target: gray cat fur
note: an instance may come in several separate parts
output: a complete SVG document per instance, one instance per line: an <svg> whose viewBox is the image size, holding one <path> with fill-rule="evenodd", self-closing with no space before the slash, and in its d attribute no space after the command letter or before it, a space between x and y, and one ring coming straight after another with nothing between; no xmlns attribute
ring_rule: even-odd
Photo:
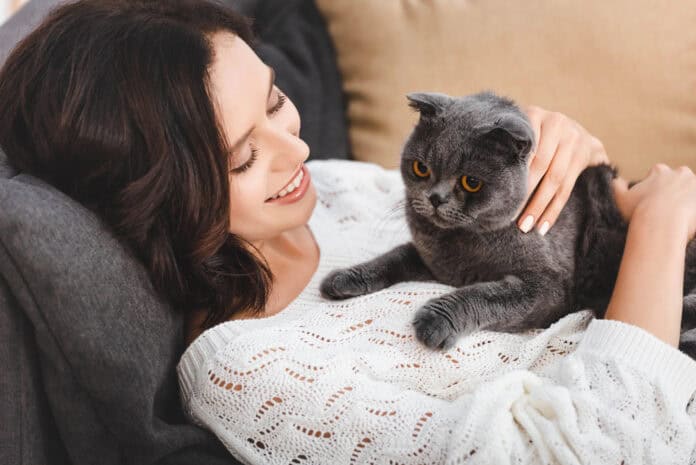
<svg viewBox="0 0 696 465"><path fill-rule="evenodd" d="M406 141L401 158L401 172L406 188L406 216L413 240L373 259L350 268L335 270L324 279L320 287L323 297L342 299L374 292L399 282L434 280L459 288L452 292L431 300L417 311L413 322L417 338L429 347L447 349L461 336L480 329L515 332L547 326L571 312L590 307L599 318L604 315L617 275L627 230L613 197L611 183L618 171L607 164L585 169L577 180L570 197L553 227L544 237L535 231L525 234L519 231L515 221L525 199L527 180L527 160L534 144L534 133L526 116L512 101L489 92L456 98L437 93L416 93L408 95L409 104L420 112L420 120ZM696 330L687 331L696 326L696 294L685 298L680 348L696 359ZM688 245L684 289L693 295L696 285L696 241ZM467 193L459 183L463 175L475 176L484 183L477 193ZM430 176L424 179L415 175L412 166L416 159L430 168Z"/></svg>

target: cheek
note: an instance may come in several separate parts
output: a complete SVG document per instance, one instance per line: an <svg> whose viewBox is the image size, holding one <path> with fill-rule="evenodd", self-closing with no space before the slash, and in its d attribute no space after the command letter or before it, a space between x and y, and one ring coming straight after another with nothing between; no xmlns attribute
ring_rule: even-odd
<svg viewBox="0 0 696 465"><path fill-rule="evenodd" d="M229 200L230 208L230 219L232 232L242 232L240 231L235 231L261 223L261 217L266 196L265 179L261 176L253 176L251 172L246 175L236 176L230 179L230 196Z"/></svg>
<svg viewBox="0 0 696 465"><path fill-rule="evenodd" d="M517 186L508 184L497 183L485 185L482 189L487 189L479 195L479 200L476 204L477 211L499 214L507 214L515 211L520 203L520 197Z"/></svg>
<svg viewBox="0 0 696 465"><path fill-rule="evenodd" d="M423 179L421 178L417 178L410 172L402 172L402 177L407 193L413 196L419 196L426 195L431 187L434 185L433 179L432 177Z"/></svg>
<svg viewBox="0 0 696 465"><path fill-rule="evenodd" d="M524 199L526 192L526 179L518 173L505 173L507 174L496 182L496 189L492 192L498 192L498 195L503 197L510 202L518 202Z"/></svg>

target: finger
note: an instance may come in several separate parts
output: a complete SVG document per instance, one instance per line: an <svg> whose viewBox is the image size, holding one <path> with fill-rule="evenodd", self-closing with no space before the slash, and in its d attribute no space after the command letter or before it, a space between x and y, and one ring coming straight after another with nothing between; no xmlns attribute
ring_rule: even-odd
<svg viewBox="0 0 696 465"><path fill-rule="evenodd" d="M629 197L629 184L627 180L621 177L617 177L612 180L612 188L615 202L624 221L629 221L632 211L629 205L630 200Z"/></svg>
<svg viewBox="0 0 696 465"><path fill-rule="evenodd" d="M523 232L529 232L554 197L566 178L574 145L575 144L564 144L559 147L548 170L544 176L539 186L524 210L518 221L518 225Z"/></svg>
<svg viewBox="0 0 696 465"><path fill-rule="evenodd" d="M563 208L566 204L571 194L578 177L586 167L585 158L577 154L582 153L589 153L589 144L582 144L582 150L568 148L567 152L571 157L566 173L561 185L557 190L556 193L542 213L536 223L539 231L542 236L555 224Z"/></svg>
<svg viewBox="0 0 696 465"><path fill-rule="evenodd" d="M560 142L560 133L559 128L560 120L557 118L551 118L541 123L540 129L542 137L538 144L538 148L534 155L529 168L529 175L527 187L528 197L533 192L548 169Z"/></svg>
<svg viewBox="0 0 696 465"><path fill-rule="evenodd" d="M682 165L677 168L677 171L683 174L685 174L689 176L693 176L693 171L690 167L685 165Z"/></svg>
<svg viewBox="0 0 696 465"><path fill-rule="evenodd" d="M531 124L533 130L534 136L534 146L528 158L528 167L529 167L537 151L539 144L541 128L541 113L538 108L534 107L527 107L527 114Z"/></svg>
<svg viewBox="0 0 696 465"><path fill-rule="evenodd" d="M655 183L655 177L659 175L659 171L665 169L666 165L651 168L647 176L640 180L636 181L629 181L622 178L616 178L612 181L612 185L616 204L624 220L628 222L632 216L636 207L647 195L656 190Z"/></svg>
<svg viewBox="0 0 696 465"><path fill-rule="evenodd" d="M564 184L556 193L544 212L536 223L539 234L544 236L555 223L568 200L572 191L574 183L568 187Z"/></svg>
<svg viewBox="0 0 696 465"><path fill-rule="evenodd" d="M664 163L657 163L650 168L646 177L654 176L660 173L666 172L670 171L670 170L669 166Z"/></svg>
<svg viewBox="0 0 696 465"><path fill-rule="evenodd" d="M624 178L621 177L617 177L612 180L612 185L615 195L622 196L628 191L629 185L628 181Z"/></svg>
<svg viewBox="0 0 696 465"><path fill-rule="evenodd" d="M597 138L592 135L590 141L591 153L589 166L594 166L602 164L609 164L610 161L605 148L602 142Z"/></svg>

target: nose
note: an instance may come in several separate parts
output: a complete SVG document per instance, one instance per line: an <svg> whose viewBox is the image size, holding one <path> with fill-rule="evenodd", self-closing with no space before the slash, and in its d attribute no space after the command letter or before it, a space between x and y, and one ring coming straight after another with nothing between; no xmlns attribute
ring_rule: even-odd
<svg viewBox="0 0 696 465"><path fill-rule="evenodd" d="M441 196L441 194L437 193L432 193L429 197L429 199L432 205L436 208L440 205L444 203L445 203L446 199Z"/></svg>
<svg viewBox="0 0 696 465"><path fill-rule="evenodd" d="M280 172L284 172L295 169L299 163L304 162L309 156L310 149L306 142L299 137L299 121L285 125L279 127L281 128L273 131L272 136L267 139L267 151L274 153L273 169Z"/></svg>

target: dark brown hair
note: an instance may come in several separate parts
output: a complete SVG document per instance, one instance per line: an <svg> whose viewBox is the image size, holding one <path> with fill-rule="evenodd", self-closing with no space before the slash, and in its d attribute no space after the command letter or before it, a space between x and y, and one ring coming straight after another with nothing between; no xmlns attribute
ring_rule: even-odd
<svg viewBox="0 0 696 465"><path fill-rule="evenodd" d="M155 288L177 310L205 309L208 316L203 326L209 327L242 310L262 311L268 298L272 277L269 267L251 252L251 245L229 232L228 147L210 94L209 69L214 58L210 35L225 30L250 43L253 36L247 19L213 2L186 0L83 0L56 8L41 25L17 45L0 72L0 144L14 167L47 181L97 214L146 266Z"/></svg>

